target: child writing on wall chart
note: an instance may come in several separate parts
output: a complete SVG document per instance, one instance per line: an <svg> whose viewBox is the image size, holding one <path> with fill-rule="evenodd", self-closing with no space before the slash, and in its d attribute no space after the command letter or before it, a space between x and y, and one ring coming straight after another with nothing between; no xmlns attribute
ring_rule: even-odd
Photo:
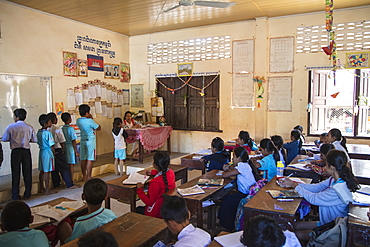
<svg viewBox="0 0 370 247"><path fill-rule="evenodd" d="M123 170L124 164L126 157L126 145L125 140L128 136L127 132L122 128L122 124L123 122L121 118L115 118L113 124L112 134L114 139L114 156L115 160L114 163L115 167L115 171L117 175L123 175L124 171ZM126 172L126 167L125 169L125 174Z"/></svg>

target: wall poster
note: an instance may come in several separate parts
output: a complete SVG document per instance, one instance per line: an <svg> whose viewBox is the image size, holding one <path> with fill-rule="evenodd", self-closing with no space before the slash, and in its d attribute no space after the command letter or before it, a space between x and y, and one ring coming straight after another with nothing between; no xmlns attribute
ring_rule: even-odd
<svg viewBox="0 0 370 247"><path fill-rule="evenodd" d="M292 77L269 77L268 80L268 111L282 111L291 112L292 110L291 97L292 99Z"/></svg>
<svg viewBox="0 0 370 247"><path fill-rule="evenodd" d="M294 37L284 37L282 38L271 38L270 41L270 54L269 59L270 63L269 70L270 73L293 72L294 49Z"/></svg>

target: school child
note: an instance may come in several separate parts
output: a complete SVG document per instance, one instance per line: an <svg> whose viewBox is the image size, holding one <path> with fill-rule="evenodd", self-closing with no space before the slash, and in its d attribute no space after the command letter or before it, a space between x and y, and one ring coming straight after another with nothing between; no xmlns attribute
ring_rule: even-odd
<svg viewBox="0 0 370 247"><path fill-rule="evenodd" d="M327 137L328 133L325 132L321 134L320 133L319 140L315 140L314 142L316 147L319 148L322 144L327 143L328 143L326 139L327 139Z"/></svg>
<svg viewBox="0 0 370 247"><path fill-rule="evenodd" d="M40 230L30 229L29 224L33 222L33 216L31 215L31 211L28 205L22 201L10 201L4 208L1 214L1 222L3 230L8 232L0 235L0 246L5 247L49 247L49 242L44 232Z"/></svg>
<svg viewBox="0 0 370 247"><path fill-rule="evenodd" d="M274 219L267 217L263 215L259 215L252 218L247 222L246 222L242 237L241 237L240 241L243 245L248 246L257 246L280 247L302 247L298 239L294 233L287 230L283 231Z"/></svg>
<svg viewBox="0 0 370 247"><path fill-rule="evenodd" d="M67 112L64 113L62 113L61 118L64 123L64 124L61 129L64 135L65 140L64 145L64 149L67 163L68 163L70 169L71 177L71 178L73 182L74 168L74 167L76 163L76 156L79 157L79 152L78 154L76 142L77 136L73 127L69 126L72 121L71 115Z"/></svg>
<svg viewBox="0 0 370 247"><path fill-rule="evenodd" d="M94 121L90 112L90 108L87 104L83 104L79 106L79 111L81 118L77 119L77 124L80 130L81 135L80 148L80 152L81 168L83 176L83 180L89 180L91 177L93 163L96 157L96 135L95 131L101 131L101 126Z"/></svg>
<svg viewBox="0 0 370 247"><path fill-rule="evenodd" d="M77 241L78 247L119 247L119 246L115 238L111 233L96 229L97 230L93 230L79 238L78 243Z"/></svg>
<svg viewBox="0 0 370 247"><path fill-rule="evenodd" d="M249 152L247 153L251 153L251 151L255 151L259 149L258 148L256 144L250 137L249 133L246 131L240 131L238 137L237 141L235 146L225 146L224 148L230 151L237 147L243 147Z"/></svg>
<svg viewBox="0 0 370 247"><path fill-rule="evenodd" d="M321 175L326 175L326 167L325 169L326 163L326 156L329 151L336 148L331 144L322 144L320 148L320 153L319 155L321 159L319 160L315 160L311 161L311 163L305 166L311 168L313 171Z"/></svg>
<svg viewBox="0 0 370 247"><path fill-rule="evenodd" d="M52 180L54 188L57 188L61 186L61 181L59 173L63 176L62 177L66 184L67 188L73 189L75 188L79 188L79 186L75 186L72 180L71 176L70 168L67 162L64 152L65 149L64 144L66 140L63 133L62 129L56 125L58 121L55 113L51 112L46 115L50 118L53 125L47 129L52 133L54 140L54 149L55 169L51 172Z"/></svg>
<svg viewBox="0 0 370 247"><path fill-rule="evenodd" d="M204 247L209 245L211 241L211 236L205 231L199 228L196 228L189 222L191 214L186 205L186 201L182 197L174 196L167 196L161 208L161 214L170 231L177 236L178 240L175 244L170 246L179 247Z"/></svg>
<svg viewBox="0 0 370 247"><path fill-rule="evenodd" d="M116 215L111 210L100 207L107 194L107 187L106 183L102 180L98 178L92 178L85 183L83 188L82 199L86 201L88 209L88 214L77 218L73 228L73 230L68 222L63 222L58 225L57 232L62 244L73 240L83 235L88 232L97 228L115 219Z"/></svg>
<svg viewBox="0 0 370 247"><path fill-rule="evenodd" d="M329 151L326 157L326 171L331 177L328 179L317 184L299 184L287 178L280 183L281 186L286 187L292 187L310 203L319 206L319 222L314 221L312 222L297 222L295 227L298 238L302 240L309 240L308 234L314 227L328 223L332 221L337 217L345 217L348 213L349 203L353 201L351 192L354 192L360 188L359 184L347 164L348 160L345 152L334 149Z"/></svg>
<svg viewBox="0 0 370 247"><path fill-rule="evenodd" d="M269 182L272 178L276 176L277 172L277 163L280 159L278 150L276 148L271 140L267 138L264 139L260 141L260 149L263 156L264 157L260 160L253 159L252 161L255 166L260 170L264 171L264 178L267 178Z"/></svg>
<svg viewBox="0 0 370 247"><path fill-rule="evenodd" d="M115 167L115 171L117 175L123 175L124 171L123 170L124 164L126 157L126 145L125 140L128 136L127 132L122 128L122 119L120 118L115 118L113 124L112 134L114 139L114 156L115 160L114 163ZM125 168L125 174L126 172L126 166ZM119 164L119 169L118 167Z"/></svg>
<svg viewBox="0 0 370 247"><path fill-rule="evenodd" d="M300 125L298 125L294 127L293 130L298 130L300 133L300 137L299 139L301 143L301 146L304 142L305 144L305 138L303 134L303 127Z"/></svg>
<svg viewBox="0 0 370 247"><path fill-rule="evenodd" d="M156 170L148 171L146 175L152 175L155 177L148 183L148 191L146 195L143 189L144 185L138 182L136 191L139 197L143 202L146 206L137 208L136 212L140 213L157 218L161 218L160 209L163 203L163 193L176 187L175 180L175 175L173 170L168 168L170 163L170 159L169 155L165 152L161 151L157 151L153 157L153 166Z"/></svg>
<svg viewBox="0 0 370 247"><path fill-rule="evenodd" d="M13 111L15 123L10 124L5 130L2 137L2 142L10 142L11 156L12 189L12 200L19 200L21 197L19 193L20 172L22 171L25 186L24 199L27 199L31 197L32 181L32 162L30 148L30 143L36 143L37 141L36 134L32 126L29 125L24 122L26 118L27 113L25 109L20 108Z"/></svg>
<svg viewBox="0 0 370 247"><path fill-rule="evenodd" d="M203 156L202 158L206 163L206 168L207 172L213 170L218 169L216 170L221 170L223 169L223 165L229 162L230 160L230 154L224 148L224 141L219 137L217 137L212 140L211 144L211 148L212 154L210 155Z"/></svg>
<svg viewBox="0 0 370 247"><path fill-rule="evenodd" d="M54 163L54 145L55 143L51 132L46 129L50 128L52 125L51 119L45 114L39 115L39 122L42 127L37 133L37 141L40 150L39 153L38 170L40 171L39 176L39 184L40 188L38 192L47 194L56 193L49 191L49 177L50 172L54 171L55 168Z"/></svg>
<svg viewBox="0 0 370 247"><path fill-rule="evenodd" d="M290 140L291 138L292 142L286 143L282 146L287 150L287 164L290 164L293 159L299 154L300 147L300 143L299 138L300 140L300 132L297 130L292 130Z"/></svg>
<svg viewBox="0 0 370 247"><path fill-rule="evenodd" d="M275 146L279 153L280 161L282 161L285 167L287 165L286 158L286 153L283 147L284 142L282 137L278 135L274 135L270 137L270 138Z"/></svg>
<svg viewBox="0 0 370 247"><path fill-rule="evenodd" d="M234 150L233 161L234 165L230 166L227 163L223 168L224 172L221 177L226 177L237 176L237 185L238 191L223 198L218 214L219 222L222 226L230 231L233 231L235 227L235 218L238 205L241 199L245 197L249 194L249 188L254 184L260 179L257 168L249 161L248 151L242 147L238 147Z"/></svg>
<svg viewBox="0 0 370 247"><path fill-rule="evenodd" d="M131 111L126 111L124 115L123 124L125 129L126 128L140 128L141 126L141 124L133 119L132 116L132 115Z"/></svg>
<svg viewBox="0 0 370 247"><path fill-rule="evenodd" d="M328 132L327 139L328 142L334 145L335 149L343 151L346 155L349 162L350 162L350 158L348 154L348 150L346 146L346 138L343 136L342 135L340 130L335 128L333 128Z"/></svg>

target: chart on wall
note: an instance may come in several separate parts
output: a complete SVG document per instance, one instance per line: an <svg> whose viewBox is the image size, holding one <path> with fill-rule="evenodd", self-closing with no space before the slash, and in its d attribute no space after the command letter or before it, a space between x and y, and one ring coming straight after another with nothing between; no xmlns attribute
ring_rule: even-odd
<svg viewBox="0 0 370 247"><path fill-rule="evenodd" d="M131 106L134 107L144 107L144 99L143 94L144 96L143 89L143 85L139 84L132 84L131 87Z"/></svg>
<svg viewBox="0 0 370 247"><path fill-rule="evenodd" d="M289 112L292 111L291 99L292 97L292 77L269 77L268 82L268 111L285 111Z"/></svg>
<svg viewBox="0 0 370 247"><path fill-rule="evenodd" d="M270 57L269 55L270 62L269 71L270 73L293 72L294 49L294 37L285 37L283 38L271 38L270 41Z"/></svg>
<svg viewBox="0 0 370 247"><path fill-rule="evenodd" d="M233 67L232 72L233 76L232 89L232 98L231 107L235 108L239 108L254 107L254 85L253 81L254 61L254 40L241 40L239 41L233 41L233 48L232 65Z"/></svg>

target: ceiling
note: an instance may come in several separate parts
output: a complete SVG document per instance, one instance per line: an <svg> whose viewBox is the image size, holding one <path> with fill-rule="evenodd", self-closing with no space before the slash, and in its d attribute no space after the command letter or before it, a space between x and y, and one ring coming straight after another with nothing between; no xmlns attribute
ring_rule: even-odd
<svg viewBox="0 0 370 247"><path fill-rule="evenodd" d="M200 26L247 20L251 20L257 17L273 17L304 13L320 11L324 11L325 7L325 0L218 0L212 0L216 1L236 2L236 5L225 9L197 6L183 6L163 14L161 11L179 3L175 0L64 0L8 0L11 2L45 12L77 21L95 26L130 36L170 30L195 27ZM370 4L370 0L334 0L334 5L335 9L363 6Z"/></svg>

